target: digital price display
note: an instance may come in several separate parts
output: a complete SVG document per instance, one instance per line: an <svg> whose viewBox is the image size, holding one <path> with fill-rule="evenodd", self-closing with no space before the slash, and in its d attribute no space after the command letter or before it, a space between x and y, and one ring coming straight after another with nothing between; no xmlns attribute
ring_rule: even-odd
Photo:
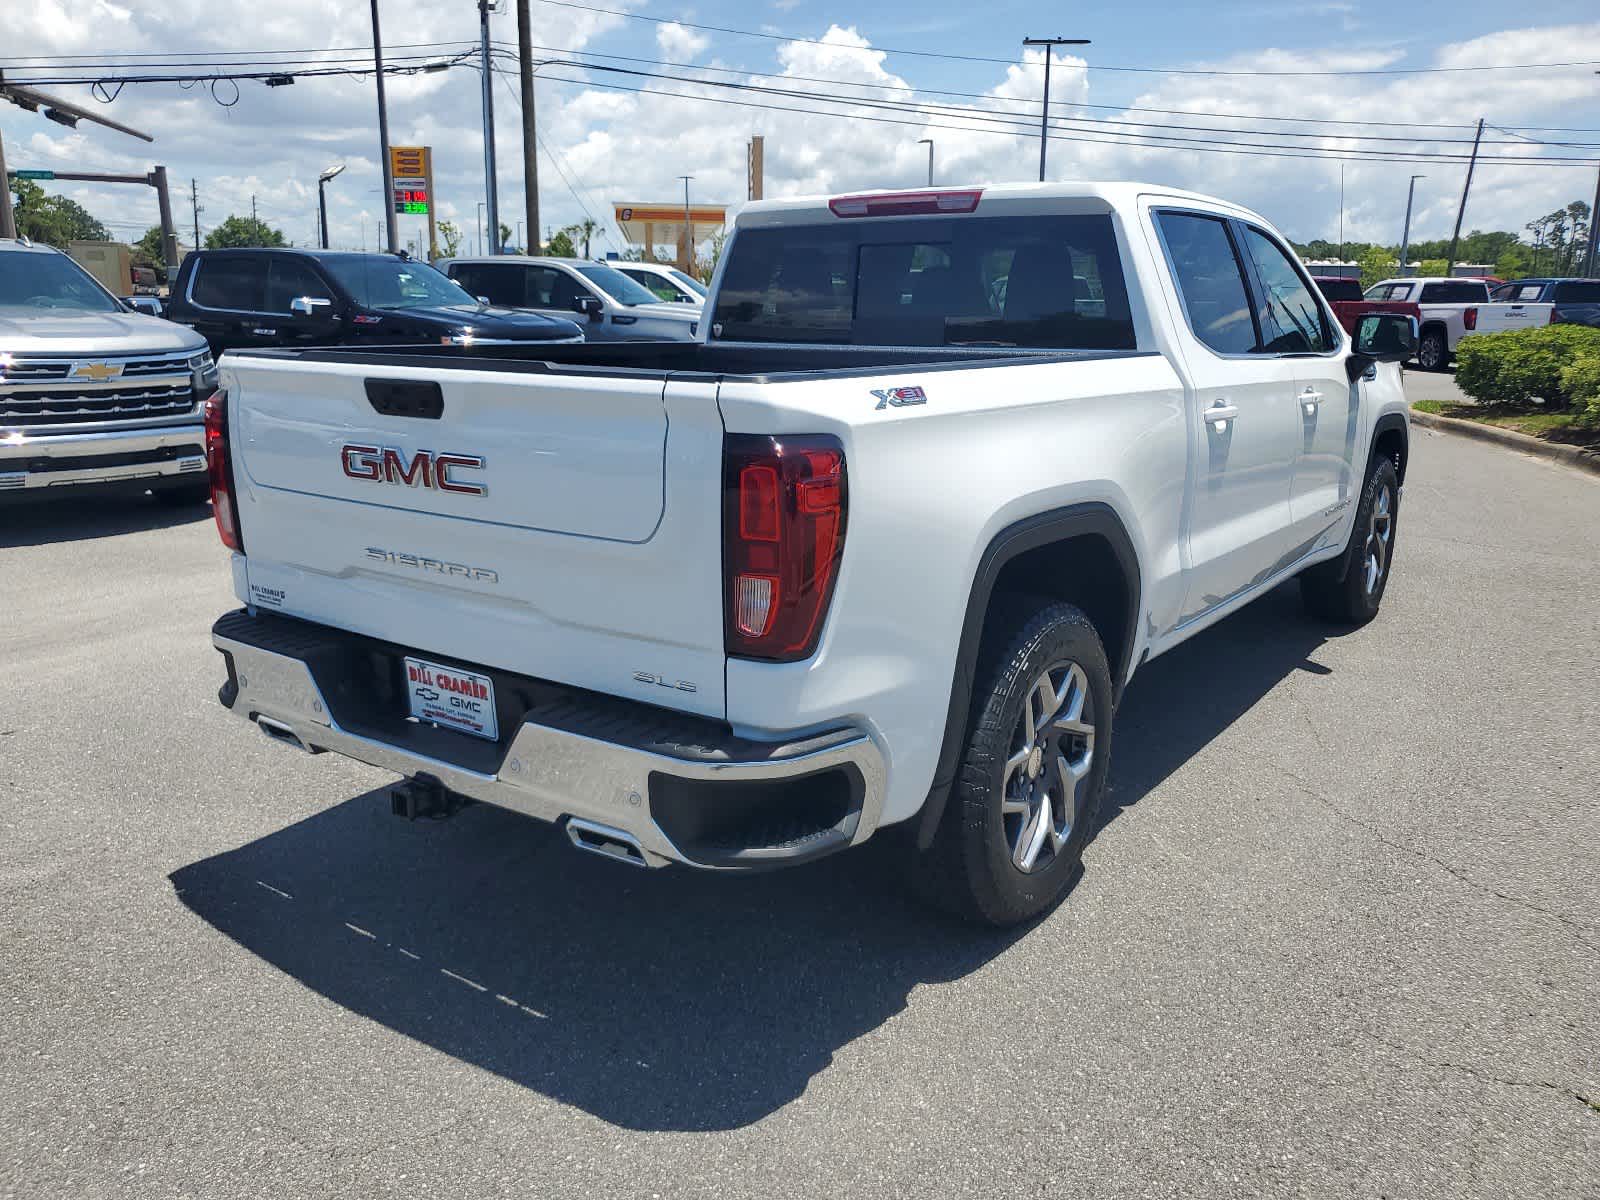
<svg viewBox="0 0 1600 1200"><path fill-rule="evenodd" d="M402 214L428 215L430 211L428 190L419 183L403 185L397 181L393 191L394 212Z"/></svg>

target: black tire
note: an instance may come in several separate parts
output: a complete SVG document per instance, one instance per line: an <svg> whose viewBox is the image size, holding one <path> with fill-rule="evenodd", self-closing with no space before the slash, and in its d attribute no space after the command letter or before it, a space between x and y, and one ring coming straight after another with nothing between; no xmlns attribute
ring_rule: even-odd
<svg viewBox="0 0 1600 1200"><path fill-rule="evenodd" d="M1344 555L1306 570L1299 576L1302 599L1310 614L1339 624L1362 625L1376 617L1390 576L1398 527L1399 485L1395 464L1388 456L1377 455L1370 464Z"/></svg>
<svg viewBox="0 0 1600 1200"><path fill-rule="evenodd" d="M171 507L188 507L206 504L210 499L210 488L207 480L197 483L189 482L181 485L154 489L153 494L158 502Z"/></svg>
<svg viewBox="0 0 1600 1200"><path fill-rule="evenodd" d="M1420 369L1438 372L1447 370L1450 358L1446 336L1442 329L1433 328L1424 331L1418 344L1417 359Z"/></svg>
<svg viewBox="0 0 1600 1200"><path fill-rule="evenodd" d="M1056 904L1080 874L1082 851L1096 828L1110 758L1113 708L1111 677L1101 639L1084 612L1059 602L1000 617L986 633L966 734L952 791L930 848L913 856L913 885L925 899L972 921L1003 927L1028 920ZM1041 679L1057 696L1055 715L1029 724L1047 726L1024 764L1008 768L1008 760L1025 753L1024 716L1045 708L1042 692L1034 690ZM1022 793L1037 797L1039 820L1048 806L1051 825L1042 827L1023 813L1005 811L1028 803ZM1030 870L1019 868L1013 851L1026 855L1027 843L1034 843ZM1093 732L1057 732L1061 725L1074 725ZM1080 690L1085 698L1073 720L1073 705Z"/></svg>

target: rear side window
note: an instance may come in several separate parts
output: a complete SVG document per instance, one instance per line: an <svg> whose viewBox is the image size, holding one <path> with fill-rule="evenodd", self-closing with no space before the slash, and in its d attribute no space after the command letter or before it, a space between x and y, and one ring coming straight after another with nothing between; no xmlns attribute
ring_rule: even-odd
<svg viewBox="0 0 1600 1200"><path fill-rule="evenodd" d="M195 303L207 308L253 312L266 312L267 262L260 255L202 258L197 264L195 276L191 285L191 294Z"/></svg>
<svg viewBox="0 0 1600 1200"><path fill-rule="evenodd" d="M1507 288L1497 289L1495 298L1503 301L1522 302L1538 302L1541 298L1545 288L1544 284L1526 284L1524 285L1514 285ZM1597 285L1597 295L1600 295L1600 285ZM1557 293L1559 294L1561 284L1557 286Z"/></svg>
<svg viewBox="0 0 1600 1200"><path fill-rule="evenodd" d="M1287 252L1266 234L1253 227L1245 226L1245 242L1263 291L1260 323L1263 334L1263 352L1271 354L1294 353L1324 353L1332 349L1332 337L1311 286L1296 269Z"/></svg>
<svg viewBox="0 0 1600 1200"><path fill-rule="evenodd" d="M1423 285L1421 294L1420 303L1475 303L1486 302L1488 298L1487 285L1481 281L1468 281L1463 280L1431 283Z"/></svg>
<svg viewBox="0 0 1600 1200"><path fill-rule="evenodd" d="M843 220L820 226L741 230L734 240L714 315L713 337L730 340L896 346L1010 346L1057 349L1134 349L1137 343L1110 215L1044 217L974 217Z"/></svg>
<svg viewBox="0 0 1600 1200"><path fill-rule="evenodd" d="M1557 284L1554 290L1554 301L1560 303L1600 303L1600 281L1571 281Z"/></svg>
<svg viewBox="0 0 1600 1200"><path fill-rule="evenodd" d="M1242 266L1227 225L1222 220L1188 213L1162 212L1157 218L1173 274L1177 282L1188 321L1195 335L1211 349L1228 354L1246 354L1257 350L1257 332Z"/></svg>
<svg viewBox="0 0 1600 1200"><path fill-rule="evenodd" d="M452 277L475 297L486 297L491 304L513 307L526 306L527 268L511 264L459 264L452 269Z"/></svg>

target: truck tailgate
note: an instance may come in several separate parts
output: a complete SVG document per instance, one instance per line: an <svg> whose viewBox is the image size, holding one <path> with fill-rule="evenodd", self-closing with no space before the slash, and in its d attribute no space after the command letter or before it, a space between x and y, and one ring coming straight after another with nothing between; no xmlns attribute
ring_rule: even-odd
<svg viewBox="0 0 1600 1200"><path fill-rule="evenodd" d="M1495 302L1479 306L1475 332L1481 333L1541 327L1550 323L1553 303L1517 303Z"/></svg>
<svg viewBox="0 0 1600 1200"><path fill-rule="evenodd" d="M713 385L633 372L606 376L438 367L414 368L229 355L222 372L229 408L248 603L401 644L417 651L644 700L715 716L724 716L720 535L722 429Z"/></svg>

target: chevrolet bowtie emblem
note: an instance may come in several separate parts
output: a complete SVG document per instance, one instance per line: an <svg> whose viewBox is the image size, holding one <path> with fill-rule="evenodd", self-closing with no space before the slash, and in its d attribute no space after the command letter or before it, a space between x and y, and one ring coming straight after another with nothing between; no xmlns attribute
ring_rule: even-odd
<svg viewBox="0 0 1600 1200"><path fill-rule="evenodd" d="M70 373L72 379L103 382L121 377L125 365L119 363L93 362L75 363Z"/></svg>

